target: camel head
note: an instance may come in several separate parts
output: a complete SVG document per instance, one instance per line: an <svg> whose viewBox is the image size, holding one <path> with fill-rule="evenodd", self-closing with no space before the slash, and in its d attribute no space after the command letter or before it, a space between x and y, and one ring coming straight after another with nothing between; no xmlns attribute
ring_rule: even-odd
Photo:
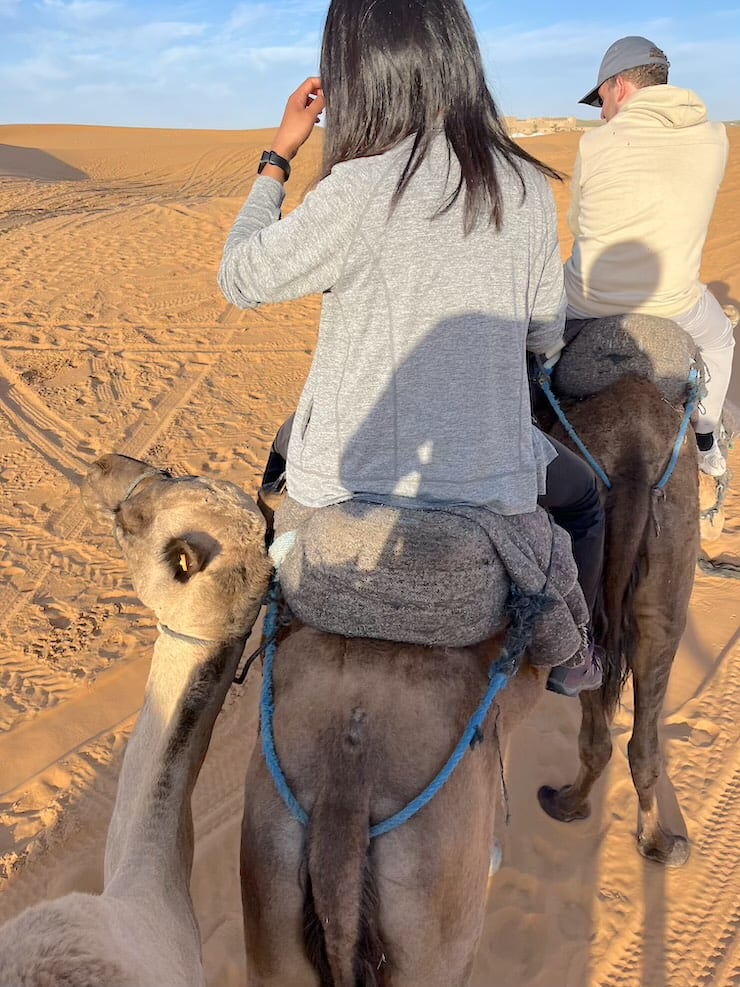
<svg viewBox="0 0 740 987"><path fill-rule="evenodd" d="M248 632L257 616L269 580L270 566L264 546L265 522L254 501L228 481L192 477L176 478L143 462L111 453L94 463L82 485L82 498L90 512L107 517L113 522L114 534L126 558L134 587L141 601L153 610L161 624L181 634L216 641L232 639Z"/></svg>

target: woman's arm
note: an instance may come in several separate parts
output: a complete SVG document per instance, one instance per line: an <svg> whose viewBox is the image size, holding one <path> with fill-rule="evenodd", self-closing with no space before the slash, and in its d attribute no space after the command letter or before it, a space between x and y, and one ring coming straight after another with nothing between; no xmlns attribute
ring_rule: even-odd
<svg viewBox="0 0 740 987"><path fill-rule="evenodd" d="M288 176L281 167L268 163L258 178L227 239L218 278L220 287L228 301L239 308L252 308L264 303L288 300L329 289L334 285L341 271L364 200L364 182L355 180L359 169L340 166L319 184L286 220L280 221L284 193L283 186ZM319 77L313 77L305 80L289 98L271 149L289 162L311 134L325 105Z"/></svg>
<svg viewBox="0 0 740 987"><path fill-rule="evenodd" d="M277 179L262 176L258 178L227 239L218 278L220 287L227 300L239 308L252 308L264 303L283 301L330 289L339 277L367 196L367 187L361 167L338 165L287 218L280 220L280 211L284 196L282 185Z"/></svg>

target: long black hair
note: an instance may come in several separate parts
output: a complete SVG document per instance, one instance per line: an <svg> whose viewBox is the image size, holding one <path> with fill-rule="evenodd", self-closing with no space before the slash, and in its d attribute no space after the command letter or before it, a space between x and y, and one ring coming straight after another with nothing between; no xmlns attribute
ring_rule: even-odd
<svg viewBox="0 0 740 987"><path fill-rule="evenodd" d="M477 38L463 0L331 0L323 34L320 73L327 106L322 177L327 176L336 163L382 153L414 134L412 151L397 185L391 205L393 209L428 152L435 132L443 125L447 141L460 166L460 182L438 211L438 215L452 207L464 188L465 230L469 232L483 214L500 229L502 221L502 197L496 173L496 158L502 159L514 168L526 193L520 162L528 162L553 179L561 175L526 152L510 138L486 82Z"/></svg>

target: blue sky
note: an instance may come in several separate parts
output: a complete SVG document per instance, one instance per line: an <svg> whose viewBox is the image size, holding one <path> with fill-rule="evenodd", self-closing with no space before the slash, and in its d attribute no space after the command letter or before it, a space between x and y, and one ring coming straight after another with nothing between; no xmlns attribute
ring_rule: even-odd
<svg viewBox="0 0 740 987"><path fill-rule="evenodd" d="M0 123L72 123L234 129L274 126L279 122L286 97L303 78L317 71L320 36L328 0L293 0L167 3L160 0L0 0ZM740 7L711 1L649 3L626 0L617 5L587 5L575 0L513 3L467 0L485 55L489 83L504 114L522 116L596 115L576 102L593 85L602 53L614 39L629 34L643 34L665 49L672 63L671 82L694 89L705 100L714 119L740 119Z"/></svg>

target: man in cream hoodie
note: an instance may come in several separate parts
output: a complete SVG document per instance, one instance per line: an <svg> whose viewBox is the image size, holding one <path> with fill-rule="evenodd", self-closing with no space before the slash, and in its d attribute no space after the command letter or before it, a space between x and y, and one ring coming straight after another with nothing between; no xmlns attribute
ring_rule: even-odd
<svg viewBox="0 0 740 987"><path fill-rule="evenodd" d="M705 105L693 92L667 84L669 62L662 50L646 38L632 36L620 39L608 49L601 63L596 87L579 102L600 108L605 125L585 133L581 140L572 182L572 200L568 220L575 239L572 255L564 266L569 318L591 318L634 311L673 319L693 337L708 369L708 391L695 425L701 470L715 477L727 470L715 437L730 379L734 341L732 324L700 278L701 257L709 223L728 157L728 141L724 125L708 121Z"/></svg>

